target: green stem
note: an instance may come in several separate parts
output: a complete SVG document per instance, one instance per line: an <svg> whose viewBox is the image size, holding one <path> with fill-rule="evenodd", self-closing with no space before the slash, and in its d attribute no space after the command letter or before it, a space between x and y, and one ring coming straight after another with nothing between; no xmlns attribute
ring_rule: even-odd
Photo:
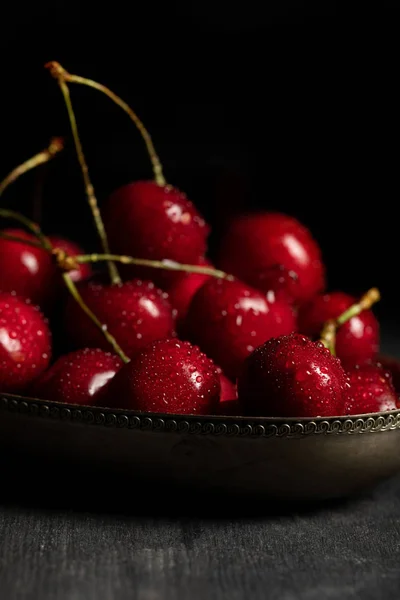
<svg viewBox="0 0 400 600"><path fill-rule="evenodd" d="M47 148L32 157L11 171L0 184L0 196L4 193L5 189L22 175L40 165L46 163L56 156L64 147L63 138L52 138Z"/></svg>
<svg viewBox="0 0 400 600"><path fill-rule="evenodd" d="M63 277L66 285L69 291L75 300L81 308L92 321L100 330L103 334L106 340L110 343L113 348L115 352L121 359L124 363L128 363L129 359L118 344L115 338L107 330L106 326L102 324L96 316L85 303L82 298L75 284L70 277L68 273L63 273Z"/></svg>
<svg viewBox="0 0 400 600"><path fill-rule="evenodd" d="M160 186L166 186L166 181L163 175L162 166L158 156L156 152L150 135L143 123L137 115L126 102L105 86L93 80L70 74L57 62L53 61L45 65L56 79L87 86L97 90L104 94L108 97L128 115L139 131L145 143L150 160L152 164L153 172L156 183Z"/></svg>
<svg viewBox="0 0 400 600"><path fill-rule="evenodd" d="M26 217L17 212L7 209L0 208L0 217L11 219L15 220L20 223L26 228L33 233L40 242L41 246L46 250L51 251L52 249L52 245L48 238L43 234L39 225L35 223Z"/></svg>
<svg viewBox="0 0 400 600"><path fill-rule="evenodd" d="M98 206L97 199L94 192L94 188L90 179L89 172L79 135L77 124L70 96L69 89L67 85L62 77L58 77L57 80L62 93L67 110L75 147L83 178L86 193L88 201L101 242L104 252L109 254L110 250L104 224ZM112 283L116 284L121 283L121 279L114 263L108 260L108 267L110 276Z"/></svg>
<svg viewBox="0 0 400 600"><path fill-rule="evenodd" d="M380 300L380 291L376 288L371 288L361 297L359 301L347 309L340 315L336 319L332 319L326 322L321 333L320 341L328 348L333 356L336 356L336 352L335 348L336 342L336 334L338 329L352 318L360 314L365 310L369 310L374 304Z"/></svg>
<svg viewBox="0 0 400 600"><path fill-rule="evenodd" d="M74 258L78 264L108 261L112 261L119 262L126 265L134 265L167 270L172 271L178 271L208 275L218 278L228 278L229 276L223 271L203 266L178 263L167 259L159 261L147 259L136 258L124 255L104 254L93 254L76 256Z"/></svg>
<svg viewBox="0 0 400 600"><path fill-rule="evenodd" d="M26 244L34 247L44 249L42 244L33 240L25 239L0 231L0 238L5 239L11 241L17 242L22 244Z"/></svg>

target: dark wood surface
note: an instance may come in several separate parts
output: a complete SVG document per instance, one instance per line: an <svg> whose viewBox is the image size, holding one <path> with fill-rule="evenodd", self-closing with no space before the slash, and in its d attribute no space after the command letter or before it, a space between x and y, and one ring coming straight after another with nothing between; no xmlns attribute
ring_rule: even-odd
<svg viewBox="0 0 400 600"><path fill-rule="evenodd" d="M364 497L348 503L330 506L305 513L275 513L249 518L162 517L133 516L6 506L0 507L0 587L2 600L159 600L270 599L284 600L355 599L371 600L397 598L400 587L400 477Z"/></svg>

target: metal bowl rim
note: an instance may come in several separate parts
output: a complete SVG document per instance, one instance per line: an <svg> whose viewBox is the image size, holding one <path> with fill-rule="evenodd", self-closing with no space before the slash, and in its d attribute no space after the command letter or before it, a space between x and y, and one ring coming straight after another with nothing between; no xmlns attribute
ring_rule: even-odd
<svg viewBox="0 0 400 600"><path fill-rule="evenodd" d="M265 417L210 415L152 413L95 406L78 405L26 397L10 394L0 394L0 411L21 413L33 417L46 417L57 420L85 423L100 426L124 428L149 431L174 431L180 433L209 434L233 436L280 437L284 438L323 433L372 433L400 429L400 409L393 411L352 415L341 415L325 417Z"/></svg>

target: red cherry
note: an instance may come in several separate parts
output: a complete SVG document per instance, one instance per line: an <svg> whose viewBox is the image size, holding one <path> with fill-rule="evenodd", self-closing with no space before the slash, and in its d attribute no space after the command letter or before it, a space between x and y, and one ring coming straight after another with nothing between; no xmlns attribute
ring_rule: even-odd
<svg viewBox="0 0 400 600"><path fill-rule="evenodd" d="M37 307L31 305L29 301L17 298L15 294L0 293L0 391L14 393L22 391L47 368L51 357L51 334L46 320Z"/></svg>
<svg viewBox="0 0 400 600"><path fill-rule="evenodd" d="M192 299L199 288L211 277L208 275L196 273L189 273L181 277L167 288L170 302L177 311L177 316L178 322L181 326L185 319ZM197 263L202 266L207 266L212 267L212 265L207 259L203 258Z"/></svg>
<svg viewBox="0 0 400 600"><path fill-rule="evenodd" d="M196 264L206 251L206 241L209 229L205 222L193 205L182 192L168 185L160 186L153 181L138 181L124 186L115 191L108 200L103 211L110 246L115 253L156 260L168 259L187 264ZM139 276L154 280L161 285L176 280L177 272L151 269L137 271L138 267L126 267L126 273L130 276Z"/></svg>
<svg viewBox="0 0 400 600"><path fill-rule="evenodd" d="M220 397L220 402L223 403L233 400L237 400L237 389L235 384L229 379L225 376L220 367L217 367L220 377L221 392Z"/></svg>
<svg viewBox="0 0 400 600"><path fill-rule="evenodd" d="M196 347L187 342L174 339L168 339L151 343L133 358L131 362L125 365L116 376L111 383L108 394L109 404L116 407L151 412L188 414L214 414L219 402L220 390L219 374L213 362Z"/></svg>
<svg viewBox="0 0 400 600"><path fill-rule="evenodd" d="M221 243L219 261L218 266L227 272L231 273L249 284L261 290L268 291L271 286L271 275L270 268L280 265L289 271L293 271L298 276L298 285L290 285L290 293L295 295L296 302L301 303L312 298L315 294L323 290L325 286L325 274L319 247L308 230L294 218L280 213L265 212L249 215L244 215L233 218L230 222Z"/></svg>
<svg viewBox="0 0 400 600"><path fill-rule="evenodd" d="M357 316L353 317L339 328L336 335L336 353L344 365L349 367L356 364L360 364L375 358L379 349L379 324L371 310L365 310ZM316 296L311 302L299 310L299 330L303 333L312 337L317 337L321 332L323 325L327 320L336 318L356 302L355 298L342 292L331 292L333 293Z"/></svg>
<svg viewBox="0 0 400 600"><path fill-rule="evenodd" d="M357 366L349 372L351 389L345 412L349 414L365 414L386 411L392 411L397 409L397 398L390 373L383 368L381 364L365 364L361 366Z"/></svg>
<svg viewBox="0 0 400 600"><path fill-rule="evenodd" d="M297 275L294 271L286 269L283 265L275 265L265 269L261 269L258 275L258 280L257 289L270 290L274 291L277 296L284 298L289 302L294 303L298 293L299 280Z"/></svg>
<svg viewBox="0 0 400 600"><path fill-rule="evenodd" d="M11 292L15 291L18 296L30 299L32 303L40 305L44 309L48 309L55 300L63 284L60 272L52 256L46 251L31 245L0 238L0 255L7 257L0 269L0 291ZM54 245L59 247L72 256L84 253L75 243L58 237L51 237L50 240ZM80 265L79 270L70 272L76 282L88 276L92 269L87 265ZM3 232L30 241L36 241L35 236L19 229L7 229Z"/></svg>
<svg viewBox="0 0 400 600"><path fill-rule="evenodd" d="M235 379L240 371L243 361L255 348L270 338L283 334L290 334L296 327L296 320L291 306L284 300L275 298L275 292L269 292L265 295L237 280L211 278L196 293L190 306L185 324L185 331L193 342L199 345L206 354L214 359L228 377Z"/></svg>
<svg viewBox="0 0 400 600"><path fill-rule="evenodd" d="M43 306L48 296L50 288L49 274L53 272L54 266L52 257L43 249L34 247L27 244L16 242L2 238L0 238L0 255L8 258L2 262L0 270L0 290L4 292L11 292L15 291L20 297L28 298L34 303ZM16 236L19 238L30 241L37 241L34 236L20 229L5 229L4 233Z"/></svg>
<svg viewBox="0 0 400 600"><path fill-rule="evenodd" d="M338 359L333 356L320 342L314 342L305 336L297 334L271 339L255 350L247 359L238 382L238 395L245 414L255 416L288 417L309 417L343 415L349 387L348 378Z"/></svg>
<svg viewBox="0 0 400 600"><path fill-rule="evenodd" d="M399 359L389 356L383 355L379 355L378 360L379 364L381 364L383 368L391 374L395 390L400 394L400 363Z"/></svg>
<svg viewBox="0 0 400 600"><path fill-rule="evenodd" d="M93 281L81 283L78 287L79 291L85 303L116 339L118 343L126 354L131 357L149 343L156 340L175 336L175 314L168 300L168 294L155 287L152 282L143 282L139 280L132 280L122 284L108 285ZM66 314L66 329L72 342L78 347L87 346L98 347L109 351L109 344L98 329L71 296L67 301Z"/></svg>
<svg viewBox="0 0 400 600"><path fill-rule="evenodd" d="M29 393L39 398L74 404L89 405L100 403L106 391L110 381L121 367L123 362L115 355L96 348L86 348L60 357L34 384Z"/></svg>

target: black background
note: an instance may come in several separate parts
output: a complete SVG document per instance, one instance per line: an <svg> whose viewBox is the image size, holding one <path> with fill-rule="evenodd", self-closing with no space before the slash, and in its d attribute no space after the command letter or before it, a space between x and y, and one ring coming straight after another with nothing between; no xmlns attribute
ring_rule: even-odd
<svg viewBox="0 0 400 600"><path fill-rule="evenodd" d="M398 227L395 208L398 200L397 101L396 15L393 2L383 2L371 12L339 13L335 2L299 2L288 0L260 3L250 0L235 7L228 1L182 1L173 3L110 3L46 2L7 6L0 42L2 72L1 173L5 174L14 166L46 145L50 136L70 134L61 94L42 64L49 60L58 60L70 71L103 81L133 105L151 132L169 181L185 190L218 230L222 217L235 209L269 208L294 214L310 227L322 246L328 268L329 286L359 293L373 285L380 286L384 299L377 311L382 315L397 314L397 245ZM106 98L91 90L77 86L71 89L92 177L100 201L114 188L131 179L152 176L143 143L128 118ZM63 155L45 171L43 225L48 232L54 229L83 241L90 250L97 244L84 196L81 178L71 143ZM2 202L32 211L34 190L43 182L39 173L28 175L6 193Z"/></svg>

